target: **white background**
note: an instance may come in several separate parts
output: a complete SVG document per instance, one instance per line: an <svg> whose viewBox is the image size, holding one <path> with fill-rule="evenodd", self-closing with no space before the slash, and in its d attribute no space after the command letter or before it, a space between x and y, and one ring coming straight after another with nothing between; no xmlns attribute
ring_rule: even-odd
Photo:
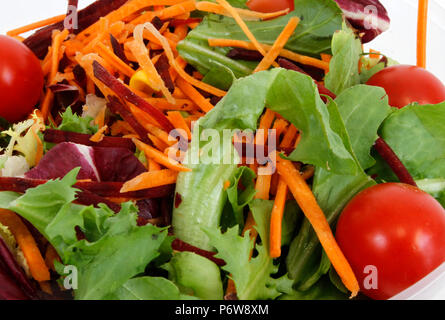
<svg viewBox="0 0 445 320"><path fill-rule="evenodd" d="M381 0L389 12L391 19L391 29L373 41L369 47L380 51L401 63L408 64L416 64L416 56L417 0ZM67 0L0 0L0 34L4 34L7 30L49 17L65 13ZM428 51L427 68L439 77L445 82L445 0L430 0L429 14L428 43ZM79 0L79 7L83 7L94 1L91 0Z"/></svg>

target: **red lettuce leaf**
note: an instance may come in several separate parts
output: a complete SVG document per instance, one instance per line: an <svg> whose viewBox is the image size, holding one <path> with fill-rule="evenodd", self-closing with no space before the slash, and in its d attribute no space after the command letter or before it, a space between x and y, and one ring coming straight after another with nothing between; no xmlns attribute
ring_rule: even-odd
<svg viewBox="0 0 445 320"><path fill-rule="evenodd" d="M343 11L346 17L353 27L357 29L361 35L362 42L365 43L369 42L389 28L390 23L390 19L386 10L379 0L335 0Z"/></svg>

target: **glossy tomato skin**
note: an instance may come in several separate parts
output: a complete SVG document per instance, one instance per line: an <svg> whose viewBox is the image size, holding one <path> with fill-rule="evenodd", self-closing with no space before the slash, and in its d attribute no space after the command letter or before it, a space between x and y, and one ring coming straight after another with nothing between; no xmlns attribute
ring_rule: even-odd
<svg viewBox="0 0 445 320"><path fill-rule="evenodd" d="M425 276L445 261L445 210L434 198L417 188L402 183L387 183L374 186L363 191L353 198L343 211L337 224L336 237L338 243L350 264L358 280L363 293L373 299L387 299L409 287ZM369 283L365 288L365 278L369 277L373 265L376 269L377 289L370 288Z"/></svg>
<svg viewBox="0 0 445 320"><path fill-rule="evenodd" d="M383 87L388 95L389 99L389 104L394 107L401 108L411 103L416 102L422 105L429 104L436 104L445 101L445 87L441 81L430 72L420 67L407 65L397 65L386 68L375 74L368 80L367 85Z"/></svg>
<svg viewBox="0 0 445 320"><path fill-rule="evenodd" d="M288 9L291 11L295 10L294 9L294 0L248 0L247 5L250 9L254 11L267 13L272 12Z"/></svg>
<svg viewBox="0 0 445 320"><path fill-rule="evenodd" d="M40 98L44 82L42 69L39 61L30 49L20 42L10 37L0 35L0 116L11 122L16 122L25 118L33 109Z"/></svg>

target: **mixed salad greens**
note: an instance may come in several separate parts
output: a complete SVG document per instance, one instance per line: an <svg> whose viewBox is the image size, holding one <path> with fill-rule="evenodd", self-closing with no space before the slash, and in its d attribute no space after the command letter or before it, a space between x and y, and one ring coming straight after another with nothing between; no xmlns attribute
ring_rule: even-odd
<svg viewBox="0 0 445 320"><path fill-rule="evenodd" d="M259 197L255 184L259 172L239 158L235 144L221 142L211 156L221 159L232 156L234 161L227 163L173 164L181 170L172 172L168 164L157 162L166 184L157 184L156 175L151 176L152 160L161 158L155 149L166 144L152 125L157 119L144 126L144 115L136 112L141 102L111 86L97 69L85 67L89 60L76 57L77 71L82 77L60 82L53 95L66 102L53 105L53 120L47 122L36 112L25 122L3 125L0 188L0 244L1 250L0 273L3 278L14 270L13 280L0 283L0 298L39 298L71 296L76 299L175 300L237 298L241 300L270 299L347 299L351 294L334 268L309 220L291 197L287 198L282 219L281 240L282 251L279 257L270 257L270 223L275 201ZM313 171L307 181L332 230L346 204L361 191L377 184L400 181L384 158L373 147L379 137L385 140L420 187L445 206L445 130L441 124L445 118L445 102L434 105L411 104L403 109L391 108L385 89L365 84L373 75L397 62L378 53L364 53L362 45L385 30L389 21L386 11L378 1L295 0L295 10L268 20L246 20L245 24L259 43L272 46L292 17L299 17L299 24L283 47L288 51L316 59L329 55L328 71L293 61L293 66L303 72L276 67L253 73L260 60L257 51L224 46L211 46L210 39L249 41L249 37L231 15L192 10L187 17L164 18L151 9L139 10L130 17L122 16L119 26L142 16L154 25L157 17L161 31L166 21L188 27L175 49L187 66L185 70L203 83L227 92L224 97L204 96L216 105L208 113L200 112L197 118L185 104L173 110L195 122L187 142L204 152L212 140L200 138L200 133L210 128L223 135L224 130L258 130L265 112L272 112L298 129L298 147L283 149L277 146L280 156L297 164L303 170ZM49 278L36 271L37 258L24 250L25 242L14 243L20 236L1 214L15 212L35 237L38 247L46 252L44 265L52 267ZM93 4L102 8L113 3L109 10L119 16L119 8L132 2L148 9L156 3L132 0L118 2L101 0ZM365 29L365 5L377 5L379 26ZM166 50L163 43L152 34L144 43L152 51ZM131 86L141 79L122 77L120 81L138 95L145 88ZM35 37L24 41L39 56L46 57ZM80 88L93 87L95 95L80 92L72 98L74 80ZM121 109L120 101L110 104L113 92L128 103L131 113ZM244 0L227 0L233 7L249 10ZM17 256L23 251L25 258L9 263L7 251ZM146 101L154 102L162 97L152 89ZM140 177L143 187L122 189ZM147 131L151 139L146 148L131 138L147 139ZM84 12L79 21L88 30L95 21L86 22ZM112 137L104 135L106 124L102 119L109 119ZM182 1L158 1L159 5L172 6ZM253 217L255 227L248 229L248 214ZM135 71L145 67L139 62L130 64ZM75 284L71 273L68 266L75 266ZM224 0L209 3L224 7ZM127 50L123 43L116 55ZM95 58L103 66L109 60ZM193 96L181 86L186 98ZM127 38L134 31L125 28ZM201 1L191 1L198 9ZM95 13L88 9L92 20Z"/></svg>

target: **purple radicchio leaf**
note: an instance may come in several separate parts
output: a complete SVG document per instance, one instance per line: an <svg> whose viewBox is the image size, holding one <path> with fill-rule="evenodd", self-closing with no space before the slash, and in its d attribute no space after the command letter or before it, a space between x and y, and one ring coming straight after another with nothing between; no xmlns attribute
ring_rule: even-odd
<svg viewBox="0 0 445 320"><path fill-rule="evenodd" d="M390 19L386 10L379 0L335 0L343 11L350 24L359 31L363 43L367 43L371 41L380 34L389 29L390 23Z"/></svg>
<svg viewBox="0 0 445 320"><path fill-rule="evenodd" d="M37 166L25 174L25 178L38 179L47 179L62 178L73 169L77 167L81 168L77 178L81 180L91 179L93 181L100 181L100 177L97 169L94 163L94 156L92 147L66 142L68 143L60 143L46 153Z"/></svg>
<svg viewBox="0 0 445 320"><path fill-rule="evenodd" d="M57 145L49 151L44 156L36 167L25 174L25 178L38 179L45 179L45 180L64 177L68 172L77 167L81 168L77 178L80 180L92 179L92 181L109 182L124 182L129 180L146 171L146 169L133 153L127 149L123 148L109 148L93 147L67 142Z"/></svg>

